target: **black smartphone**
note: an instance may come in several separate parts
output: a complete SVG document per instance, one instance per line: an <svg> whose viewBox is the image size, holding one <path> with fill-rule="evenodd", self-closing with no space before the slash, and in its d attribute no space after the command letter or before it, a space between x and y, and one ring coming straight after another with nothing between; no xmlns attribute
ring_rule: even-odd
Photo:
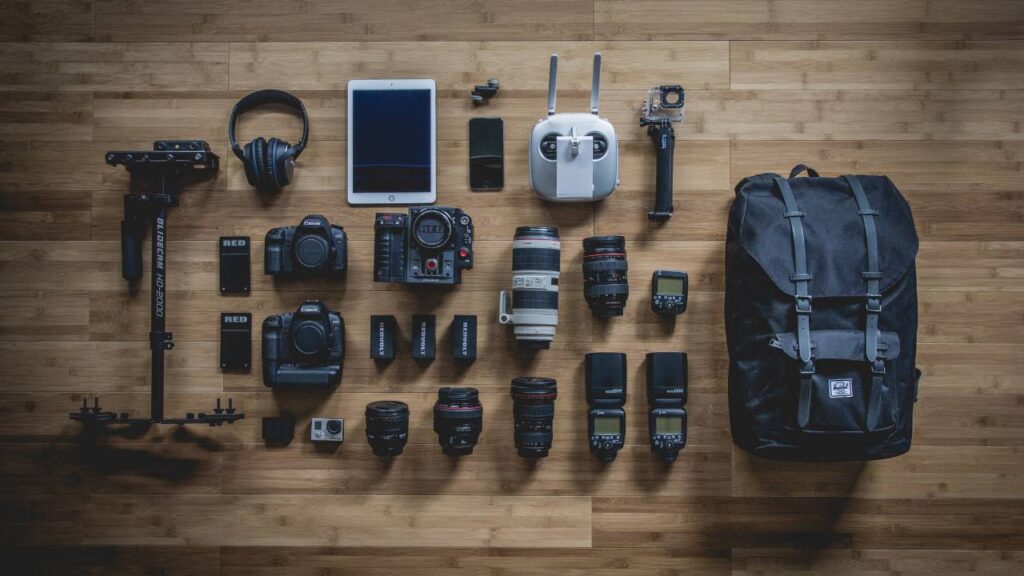
<svg viewBox="0 0 1024 576"><path fill-rule="evenodd" d="M469 146L470 188L475 191L485 191L502 190L504 183L503 124L502 118L492 117L482 117L469 119Z"/></svg>

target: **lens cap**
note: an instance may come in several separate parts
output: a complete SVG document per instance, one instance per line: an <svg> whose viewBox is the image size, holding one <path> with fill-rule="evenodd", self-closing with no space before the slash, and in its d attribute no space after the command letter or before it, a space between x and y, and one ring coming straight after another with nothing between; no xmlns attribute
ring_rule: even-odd
<svg viewBox="0 0 1024 576"><path fill-rule="evenodd" d="M377 419L382 418L408 418L409 414L409 409L406 403L399 401L383 400L385 401L376 401L369 403L366 407L366 416Z"/></svg>
<svg viewBox="0 0 1024 576"><path fill-rule="evenodd" d="M310 269L319 268L326 262L329 252L329 247L327 241L319 235L307 234L302 236L296 241L295 248L295 255L298 262L302 267Z"/></svg>
<svg viewBox="0 0 1024 576"><path fill-rule="evenodd" d="M292 331L292 341L295 348L298 353L308 356L313 356L320 352L326 344L327 336L325 327L319 322L312 320L306 320L298 323Z"/></svg>
<svg viewBox="0 0 1024 576"><path fill-rule="evenodd" d="M426 248L437 249L448 243L452 233L452 223L448 215L439 210L432 209L421 212L416 218L413 224L413 235L417 243Z"/></svg>
<svg viewBox="0 0 1024 576"><path fill-rule="evenodd" d="M557 385L556 380L550 378L538 377L517 377L512 380L511 391L514 398L545 399L554 399L557 395Z"/></svg>

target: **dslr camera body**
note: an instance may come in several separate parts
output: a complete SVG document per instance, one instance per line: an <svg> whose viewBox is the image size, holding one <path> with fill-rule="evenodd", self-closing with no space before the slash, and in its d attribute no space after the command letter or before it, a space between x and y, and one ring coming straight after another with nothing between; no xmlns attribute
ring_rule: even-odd
<svg viewBox="0 0 1024 576"><path fill-rule="evenodd" d="M558 54L552 54L549 68L548 116L535 125L530 137L529 163L532 189L544 200L555 202L581 202L601 200L611 194L619 182L619 159L616 133L612 123L598 115L601 61L601 53L595 53L594 58L590 113L556 113L557 70Z"/></svg>
<svg viewBox="0 0 1024 576"><path fill-rule="evenodd" d="M423 284L450 285L461 284L461 271L473 268L473 228L471 218L459 208L433 207L411 207L407 215L399 213L377 213L375 221L374 269L374 281L408 284Z"/></svg>
<svg viewBox="0 0 1024 576"><path fill-rule="evenodd" d="M298 226L274 228L267 232L265 239L265 274L283 278L309 277L317 275L335 277L343 275L347 269L347 237L342 227L330 224L324 216L315 214L306 216Z"/></svg>
<svg viewBox="0 0 1024 576"><path fill-rule="evenodd" d="M329 310L321 301L305 301L295 312L269 316L264 320L262 329L263 377L266 387L318 387L325 388L337 386L341 379L344 357L344 343L345 329L343 317L337 312Z"/></svg>

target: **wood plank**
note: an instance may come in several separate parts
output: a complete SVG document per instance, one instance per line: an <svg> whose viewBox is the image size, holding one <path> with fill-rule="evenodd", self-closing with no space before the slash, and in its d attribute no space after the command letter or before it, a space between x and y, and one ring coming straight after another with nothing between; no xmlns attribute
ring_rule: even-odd
<svg viewBox="0 0 1024 576"><path fill-rule="evenodd" d="M1019 140L1024 138L1018 118L1024 110L1024 90L708 90L692 88L687 75L677 78L687 89L686 121L676 127L676 140L944 140ZM129 92L112 92L96 94L94 127L96 140L126 141L192 137L223 138L222 132L210 132L225 123L232 105L247 92L238 90L227 92ZM499 116L504 120L505 138L511 146L524 146L546 105L546 91L502 83L500 97L491 100L486 107L473 105L467 96L468 88L437 91L438 139L460 141L468 139L467 116ZM347 140L347 93L342 89L296 91L311 119L314 146L321 142ZM651 142L637 121L646 87L601 90L601 112L616 128L618 140ZM239 137L242 143L260 134L298 141L301 124L287 108L269 106L239 119ZM590 95L583 89L560 91L558 102L560 110L587 110ZM652 152L640 149L645 157Z"/></svg>
<svg viewBox="0 0 1024 576"><path fill-rule="evenodd" d="M5 72L0 78L0 91L51 91L156 90L173 91L226 89L228 78L228 46L223 43L132 43L53 42L11 43L0 43L0 66Z"/></svg>
<svg viewBox="0 0 1024 576"><path fill-rule="evenodd" d="M84 340L88 338L89 307L87 294L70 292L51 292L47 293L0 293L0 341L75 341Z"/></svg>
<svg viewBox="0 0 1024 576"><path fill-rule="evenodd" d="M1021 140L1022 134L1018 119L1024 111L1024 92L1017 90L973 90L817 89L778 89L687 91L686 119L677 130L677 139L771 140L939 140Z"/></svg>
<svg viewBox="0 0 1024 576"><path fill-rule="evenodd" d="M465 496L229 495L173 495L158 499L129 495L88 497L84 507L83 543L98 544L257 546L278 545L305 546L359 546L364 545L454 547L590 547L590 497L580 496L541 497L521 496Z"/></svg>
<svg viewBox="0 0 1024 576"><path fill-rule="evenodd" d="M770 498L782 494L792 497L846 497L872 499L909 499L920 500L978 498L1015 499L1024 487L1018 484L1023 481L1017 472L1024 464L1024 452L1017 447L931 447L918 445L902 457L865 463L855 462L836 464L778 462L752 456L740 450L733 450L732 486L733 496Z"/></svg>
<svg viewBox="0 0 1024 576"><path fill-rule="evenodd" d="M313 0L300 3L260 0L248 2L246 11L239 11L236 4L223 0L190 0L166 5L136 0L100 0L96 6L96 35L98 40L125 42L172 41L249 41L270 42L293 41L417 41L426 42L460 40L587 40L593 37L593 4L591 0L572 0L555 5L539 0L529 0L512 5L495 0L477 1L447 0L419 6L402 3L382 3L366 0L338 3L327 0Z"/></svg>
<svg viewBox="0 0 1024 576"><path fill-rule="evenodd" d="M469 576L483 573L500 574L534 574L555 573L571 576L613 576L631 573L669 575L698 573L713 576L728 576L731 565L728 551L710 550L690 555L669 549L640 549L618 548L601 549L541 548L520 549L478 548L357 548L241 547L223 547L221 551L222 576L260 576L277 574L282 568L292 574L309 575L328 573L339 576L388 576L398 573L412 573L430 575Z"/></svg>
<svg viewBox="0 0 1024 576"><path fill-rule="evenodd" d="M14 92L12 93L0 93L0 129L5 135L6 141L53 140L63 140L86 141L92 138L93 106L93 95L89 93L28 93Z"/></svg>
<svg viewBox="0 0 1024 576"><path fill-rule="evenodd" d="M257 89L272 83L283 89L302 90L345 90L349 78L424 77L435 79L439 89L468 91L487 77L498 77L504 86L547 91L549 55L555 50L559 53L559 87L564 90L590 90L592 54L599 49L603 55L602 89L642 89L659 83L665 78L685 78L689 89L729 88L729 47L726 42L646 43L624 42L496 42L478 43L456 42L430 43L394 42L350 43L327 42L231 43L231 89ZM650 66L651 54L659 54L658 66Z"/></svg>
<svg viewBox="0 0 1024 576"><path fill-rule="evenodd" d="M735 549L732 555L732 576L793 576L806 574L827 575L851 574L929 576L938 573L973 575L1000 575L1024 572L1024 558L1020 553L982 550L826 550L803 551L797 550Z"/></svg>
<svg viewBox="0 0 1024 576"><path fill-rule="evenodd" d="M906 550L1017 550L1021 543L1021 505L1019 500L993 499L878 499L793 497L739 498L618 496L593 498L593 540L596 547L648 547L698 551L713 548L777 548L815 550L824 548Z"/></svg>
<svg viewBox="0 0 1024 576"><path fill-rule="evenodd" d="M88 240L91 235L91 194L76 192L52 192L43 190L13 191L9 192L0 190L0 242L12 240ZM42 257L42 252L37 250L35 254Z"/></svg>
<svg viewBox="0 0 1024 576"><path fill-rule="evenodd" d="M81 541L83 516L83 502L80 496L12 496L2 495L0 499L0 546L76 545Z"/></svg>
<svg viewBox="0 0 1024 576"><path fill-rule="evenodd" d="M32 0L26 1L0 3L0 42L82 41L90 41L94 39L94 2L82 0Z"/></svg>
<svg viewBox="0 0 1024 576"><path fill-rule="evenodd" d="M1016 198L1024 168L1024 148L1013 142L883 142L864 141L819 143L818 142L732 142L730 150L731 181L736 182L744 177L763 172L787 173L797 163L805 163L828 175L851 174L885 174L906 194L917 192L928 193L931 199L936 192L1008 192L1008 195L991 197L995 200ZM956 218L970 218L970 212L960 212ZM911 198L911 207L918 206Z"/></svg>
<svg viewBox="0 0 1024 576"><path fill-rule="evenodd" d="M736 43L730 53L730 86L735 89L1017 89L1024 87L1024 69L1019 66L1024 54L1024 41L972 42L886 42L770 41Z"/></svg>
<svg viewBox="0 0 1024 576"><path fill-rule="evenodd" d="M172 488L177 492L202 493L217 493L221 491L222 474L221 453L218 447L198 442L186 442L187 433L179 434L174 442L115 445L88 442L66 443L0 443L0 493L23 495L66 495L96 493L118 494L126 492L143 494L162 493Z"/></svg>
<svg viewBox="0 0 1024 576"><path fill-rule="evenodd" d="M691 445L674 465L666 466L652 455L647 445L628 446L620 451L613 466L605 465L590 455L588 445L578 444L552 452L552 457L534 465L516 456L513 444L477 446L472 456L455 461L443 455L437 444L411 447L389 465L373 455L361 430L352 430L341 455L321 454L306 443L297 449L268 450L260 446L248 445L225 451L224 492L254 494L280 493L359 494L416 494L485 495L497 493L544 496L584 494L613 495L633 490L656 494L726 495L729 490L729 453ZM307 423L296 432L309 434ZM510 414L504 428L512 429ZM629 433L638 440L632 429Z"/></svg>
<svg viewBox="0 0 1024 576"><path fill-rule="evenodd" d="M918 367L923 371L922 391L931 390L938 394L951 394L957 396L980 394L1020 394L1024 387L1024 380L1021 376L1024 360L1019 353L1019 344L1003 344L919 343Z"/></svg>
<svg viewBox="0 0 1024 576"><path fill-rule="evenodd" d="M194 546L190 547L164 546L137 547L121 546L97 547L73 546L35 546L31 547L10 547L0 548L0 557L5 559L10 574L17 576L38 574L78 576L84 575L97 576L114 572L127 576L145 576L151 574L160 574L166 576L220 576L220 552L218 548Z"/></svg>
<svg viewBox="0 0 1024 576"><path fill-rule="evenodd" d="M595 38L614 40L670 40L720 39L743 40L773 39L796 40L864 40L871 39L916 40L930 39L965 40L1019 39L1024 31L1024 23L1018 5L1012 0L986 0L967 3L956 0L906 0L899 2L876 0L848 3L823 2L819 0L699 0L678 3L668 0L595 0Z"/></svg>

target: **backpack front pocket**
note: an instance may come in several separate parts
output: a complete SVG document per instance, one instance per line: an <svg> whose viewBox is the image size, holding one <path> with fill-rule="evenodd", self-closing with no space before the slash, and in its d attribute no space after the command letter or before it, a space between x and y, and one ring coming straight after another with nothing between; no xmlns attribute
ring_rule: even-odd
<svg viewBox="0 0 1024 576"><path fill-rule="evenodd" d="M880 333L878 354L875 362L869 362L864 353L864 339L862 331L811 331L813 372L801 373L794 334L778 334L769 343L787 356L781 382L791 393L785 395L783 422L788 430L809 434L842 435L858 435L890 432L897 424L897 400L893 360L899 355L899 341L896 333L886 332Z"/></svg>

